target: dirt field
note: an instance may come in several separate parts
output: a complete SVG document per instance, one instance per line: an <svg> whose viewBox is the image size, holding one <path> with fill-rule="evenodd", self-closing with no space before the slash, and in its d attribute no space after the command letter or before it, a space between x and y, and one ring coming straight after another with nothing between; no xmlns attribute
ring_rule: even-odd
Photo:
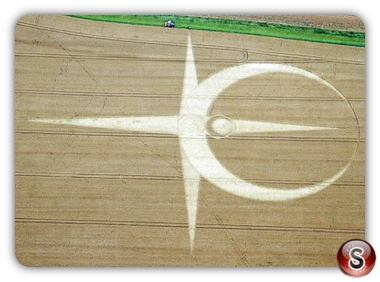
<svg viewBox="0 0 380 282"><path fill-rule="evenodd" d="M359 48L254 36L136 26L89 21L62 16L28 16L20 19L16 26L15 63L15 175L16 256L21 264L31 266L324 266L336 266L336 254L341 244L350 239L365 238L365 48ZM343 99L325 85L297 75L273 73L247 78L226 89L213 105L209 115L223 114L233 119L334 128L327 130L244 134L221 139L207 138L210 148L222 165L235 175L250 183L286 190L312 185L330 178L349 162L349 168L341 178L322 191L301 199L279 202L257 201L228 194L202 177L198 202L197 223L193 252L190 248L180 144L176 136L159 133L147 133L32 122L36 119L64 119L90 117L174 116L179 114L184 82L188 33L192 40L196 71L199 83L228 67L254 62L286 64L315 74L336 87L348 100Z"/></svg>
<svg viewBox="0 0 380 282"><path fill-rule="evenodd" d="M364 24L360 18L356 16L350 15L236 15L238 16L230 15L195 15L195 17L220 18L251 21L256 22L270 23L286 25L307 27L325 29L345 31L361 32L365 32L365 28Z"/></svg>

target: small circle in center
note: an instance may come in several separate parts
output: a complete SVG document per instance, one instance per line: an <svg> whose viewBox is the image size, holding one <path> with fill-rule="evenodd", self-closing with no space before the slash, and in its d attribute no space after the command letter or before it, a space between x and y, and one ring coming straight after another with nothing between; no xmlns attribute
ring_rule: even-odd
<svg viewBox="0 0 380 282"><path fill-rule="evenodd" d="M207 131L210 136L214 138L224 138L230 136L235 130L235 124L232 119L224 115L215 115L211 117L210 117L207 123Z"/></svg>
<svg viewBox="0 0 380 282"><path fill-rule="evenodd" d="M181 135L186 136L201 136L205 134L205 128L206 126L205 121L201 116L193 115L183 115L185 116L181 117L178 123L178 127Z"/></svg>

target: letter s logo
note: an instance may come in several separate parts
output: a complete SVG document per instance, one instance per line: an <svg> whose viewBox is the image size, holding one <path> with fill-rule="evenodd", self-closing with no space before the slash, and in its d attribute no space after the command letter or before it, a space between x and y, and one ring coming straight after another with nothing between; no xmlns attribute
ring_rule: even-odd
<svg viewBox="0 0 380 282"><path fill-rule="evenodd" d="M362 248L358 247L355 247L351 249L349 253L350 258L349 263L350 268L354 270L358 270L362 269L365 265L365 261L363 257L359 256L361 255L365 252L364 251Z"/></svg>

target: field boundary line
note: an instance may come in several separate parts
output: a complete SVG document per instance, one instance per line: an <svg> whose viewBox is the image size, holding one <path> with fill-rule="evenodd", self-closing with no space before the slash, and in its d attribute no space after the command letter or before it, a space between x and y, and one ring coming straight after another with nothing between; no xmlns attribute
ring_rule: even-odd
<svg viewBox="0 0 380 282"><path fill-rule="evenodd" d="M359 47L365 47L365 32L343 31L306 27L248 21L243 21L227 19L207 18L194 17L179 15L67 15L70 17L87 20L124 24L140 25L147 26L164 27L164 22L170 20L176 21L176 28L185 29L190 28L196 30L231 33L247 35L251 35L282 38L283 39L297 40L321 43L334 44Z"/></svg>

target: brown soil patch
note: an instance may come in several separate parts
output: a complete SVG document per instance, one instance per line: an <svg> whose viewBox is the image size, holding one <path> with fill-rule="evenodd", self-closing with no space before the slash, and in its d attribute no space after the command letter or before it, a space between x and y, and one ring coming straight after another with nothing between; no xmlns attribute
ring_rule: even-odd
<svg viewBox="0 0 380 282"><path fill-rule="evenodd" d="M197 17L215 18L228 19L250 21L256 22L271 23L282 24L286 25L307 27L324 29L346 31L365 32L365 28L364 24L361 19L355 16L351 15L194 15Z"/></svg>

